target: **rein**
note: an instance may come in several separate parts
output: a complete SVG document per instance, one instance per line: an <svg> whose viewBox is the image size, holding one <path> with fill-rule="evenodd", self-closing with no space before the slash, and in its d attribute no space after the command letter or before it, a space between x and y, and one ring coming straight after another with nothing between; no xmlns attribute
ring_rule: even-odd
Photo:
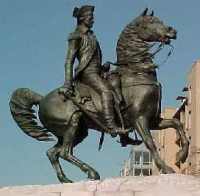
<svg viewBox="0 0 200 196"><path fill-rule="evenodd" d="M167 46L171 47L170 48L170 51L168 53L166 57L162 62L163 63L159 63L159 64L158 68L159 67L167 62L168 58L172 55L174 50L174 46L170 44L167 44ZM166 45L164 42L161 42L158 46L156 50L149 56L152 58L154 58L156 55L157 54L163 49L164 49L164 45L165 47ZM109 61L105 62L108 63L114 66L117 66L118 67L123 64L124 65L129 65L126 63L122 63L114 62L114 63ZM145 51L141 51L143 52L139 52L134 55L135 56L141 55L145 53ZM152 44L149 48L150 49L155 46L156 43Z"/></svg>
<svg viewBox="0 0 200 196"><path fill-rule="evenodd" d="M170 47L170 51L168 53L166 57L162 62L161 64L160 62L160 66L164 65L172 54L173 54L174 50L174 46L170 44L167 45ZM165 46L165 45L164 44L164 46ZM163 46L163 48L164 48L164 47Z"/></svg>

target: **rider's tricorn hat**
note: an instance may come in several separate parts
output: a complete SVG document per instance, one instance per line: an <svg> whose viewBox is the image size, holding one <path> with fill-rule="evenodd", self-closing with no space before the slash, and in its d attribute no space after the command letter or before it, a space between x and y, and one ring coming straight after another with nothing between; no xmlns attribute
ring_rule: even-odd
<svg viewBox="0 0 200 196"><path fill-rule="evenodd" d="M94 8L96 7L89 5L85 5L79 8L77 7L74 8L73 13L73 17L80 19L80 18L84 17L86 13L90 12L94 12Z"/></svg>

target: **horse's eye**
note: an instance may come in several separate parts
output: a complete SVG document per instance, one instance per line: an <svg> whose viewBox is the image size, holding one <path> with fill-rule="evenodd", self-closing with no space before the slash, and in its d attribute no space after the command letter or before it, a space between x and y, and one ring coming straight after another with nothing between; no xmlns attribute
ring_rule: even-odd
<svg viewBox="0 0 200 196"><path fill-rule="evenodd" d="M154 20L152 19L150 19L150 23L154 23Z"/></svg>

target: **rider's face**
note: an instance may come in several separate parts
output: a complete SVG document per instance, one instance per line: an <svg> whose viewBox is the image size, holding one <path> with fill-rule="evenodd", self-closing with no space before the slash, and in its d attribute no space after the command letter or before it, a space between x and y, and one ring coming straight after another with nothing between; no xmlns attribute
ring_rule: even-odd
<svg viewBox="0 0 200 196"><path fill-rule="evenodd" d="M94 23L94 19L93 12L90 11L85 13L83 21L84 25L88 27L88 28L92 28Z"/></svg>

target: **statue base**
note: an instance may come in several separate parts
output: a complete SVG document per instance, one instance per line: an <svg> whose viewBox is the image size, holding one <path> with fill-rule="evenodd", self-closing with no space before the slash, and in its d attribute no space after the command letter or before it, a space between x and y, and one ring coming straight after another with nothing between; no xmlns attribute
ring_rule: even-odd
<svg viewBox="0 0 200 196"><path fill-rule="evenodd" d="M176 174L166 174L168 175L153 176L149 176L145 177L141 176L137 177L130 176L126 177L121 177L113 178L97 181L84 181L71 184L42 185L28 185L24 186L4 187L0 188L0 196L170 196L200 196L200 177L196 177L192 176Z"/></svg>

